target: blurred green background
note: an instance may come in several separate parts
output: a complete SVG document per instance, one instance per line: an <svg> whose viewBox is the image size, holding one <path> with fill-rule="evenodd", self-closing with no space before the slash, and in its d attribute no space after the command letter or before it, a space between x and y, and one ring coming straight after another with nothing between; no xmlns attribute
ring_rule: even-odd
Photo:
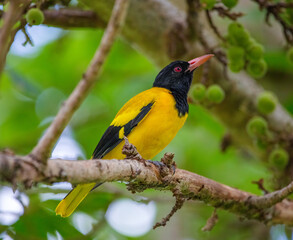
<svg viewBox="0 0 293 240"><path fill-rule="evenodd" d="M123 183L106 184L91 193L81 205L76 213L65 219L55 216L54 210L59 201L68 190L53 189L43 185L36 186L25 192L29 199L22 200L21 193L11 194L13 190L2 187L2 194L9 194L19 202L25 204L23 213L11 212L17 217L7 225L4 202L0 210L0 238L9 239L156 239L225 239L229 240L260 239L280 239L286 232L284 228L277 227L270 236L270 228L254 221L240 221L238 217L225 211L218 210L219 222L211 232L200 231L213 211L213 208L197 202L188 202L175 215L167 225L155 230L147 229L143 235L132 237L115 229L104 216L109 206L114 200L128 198L146 204L153 200L155 207L153 224L168 214L175 202L170 193L148 190L144 193L133 195L126 191ZM69 95L80 79L95 51L103 34L102 30L73 30L57 32L55 40L38 47L36 51L29 54L20 54L16 50L8 56L6 69L0 83L0 149L8 148L19 154L26 154L30 152L58 110L59 106ZM89 159L98 141L117 112L126 101L138 93L151 87L154 79L159 70L147 59L121 39L117 39L104 66L104 70L93 89L70 123L72 134L71 139L77 143L83 153L79 158ZM179 168L185 169L234 187L257 194L263 194L252 181L270 177L265 166L248 154L231 146L225 153L220 150L221 139L226 132L225 127L202 107L197 105L191 105L189 117L185 125L165 150L156 157L156 161L167 151L175 153L175 160ZM286 65L279 66L280 59L284 59L285 53L273 49L266 52L266 57L270 68L285 72L292 70ZM284 99L286 106L292 110L293 97ZM76 221L77 216L82 216L86 227ZM47 198L43 193L52 193Z"/></svg>

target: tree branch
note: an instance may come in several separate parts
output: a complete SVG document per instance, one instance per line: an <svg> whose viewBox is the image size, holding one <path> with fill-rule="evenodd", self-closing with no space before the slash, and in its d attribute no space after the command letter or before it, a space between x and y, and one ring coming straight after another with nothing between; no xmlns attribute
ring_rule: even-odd
<svg viewBox="0 0 293 240"><path fill-rule="evenodd" d="M220 6L216 6L212 8L212 11L217 11L219 16L222 17L226 17L234 21L238 19L238 18L243 16L244 15L240 12L235 13L230 11L231 10L225 7Z"/></svg>
<svg viewBox="0 0 293 240"><path fill-rule="evenodd" d="M264 196L258 196L225 185L188 171L180 169L176 169L175 175L172 170L166 175L162 175L161 172L166 173L169 168L165 165L166 171L162 171L153 163L146 161L132 159L118 160L114 159L110 160L86 160L80 161L58 160L48 160L46 167L42 172L35 168L32 160L27 156L18 156L0 153L0 180L15 184L22 183L28 187L34 182L36 183L41 182L48 183L68 181L74 184L92 182L101 182L124 181L131 183L131 190L140 191L150 188L161 190L170 190L182 200L199 200L216 208L221 208L248 219L254 219L265 223L276 224L280 223L289 225L293 225L293 202L286 200L281 201L292 192L292 182L288 187Z"/></svg>
<svg viewBox="0 0 293 240"><path fill-rule="evenodd" d="M213 30L216 35L221 41L225 41L225 39L221 34L216 26L213 21L209 10L205 10L206 16L208 20L210 26Z"/></svg>
<svg viewBox="0 0 293 240"><path fill-rule="evenodd" d="M15 35L18 30L19 29L14 27L16 23L20 20L23 14L25 9L26 9L30 2L29 0L10 0L8 8L6 12L4 12L3 19L3 25L1 29L0 30L0 77L6 62L6 57L10 48L10 47L13 42Z"/></svg>
<svg viewBox="0 0 293 240"><path fill-rule="evenodd" d="M290 184L280 190L270 193L258 198L252 199L254 205L258 206L261 208L265 208L270 207L275 204L279 202L280 202L291 194L293 193L293 182L290 183Z"/></svg>
<svg viewBox="0 0 293 240"><path fill-rule="evenodd" d="M66 9L52 10L53 9L43 11L45 19L44 20L44 24L62 28L80 28L78 27L87 28L105 28L107 23L100 18L99 17L95 12L88 10L87 11L78 9L71 9L70 8Z"/></svg>
<svg viewBox="0 0 293 240"><path fill-rule="evenodd" d="M59 111L54 120L40 140L33 150L30 156L39 161L45 163L54 145L58 139L66 125L67 125L71 118L74 113L81 104L87 95L92 86L94 85L95 81L101 70L101 68L120 29L125 18L128 5L128 0L116 0L109 23L101 41L100 47L97 50L94 56L83 77Z"/></svg>
<svg viewBox="0 0 293 240"><path fill-rule="evenodd" d="M211 216L207 221L206 225L200 230L204 231L211 231L218 221L217 209L215 208Z"/></svg>

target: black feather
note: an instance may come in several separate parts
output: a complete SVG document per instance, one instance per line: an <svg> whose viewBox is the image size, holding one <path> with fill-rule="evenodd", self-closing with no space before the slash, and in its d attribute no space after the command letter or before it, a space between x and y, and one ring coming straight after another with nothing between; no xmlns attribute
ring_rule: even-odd
<svg viewBox="0 0 293 240"><path fill-rule="evenodd" d="M133 119L126 124L122 126L109 126L107 130L106 130L98 144L95 149L93 153L93 159L95 159L102 158L119 144L123 139L124 138L119 138L119 132L124 126L124 136L128 136L130 133L139 123L147 114L151 109L154 103L155 102L150 102L149 104L141 108L141 109L138 115Z"/></svg>
<svg viewBox="0 0 293 240"><path fill-rule="evenodd" d="M105 155L109 152L120 143L122 139L119 139L119 133L120 129L124 126L109 126L103 135L95 149L93 153L93 158L96 159L102 158Z"/></svg>

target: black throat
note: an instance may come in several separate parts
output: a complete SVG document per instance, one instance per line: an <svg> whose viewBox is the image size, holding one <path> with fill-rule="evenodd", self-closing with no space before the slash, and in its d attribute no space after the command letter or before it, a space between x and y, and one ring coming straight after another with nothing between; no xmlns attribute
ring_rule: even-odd
<svg viewBox="0 0 293 240"><path fill-rule="evenodd" d="M190 64L188 62L180 61L176 61L171 63L160 71L155 80L152 87L159 87L164 88L169 90L173 96L176 102L174 107L177 109L179 117L183 117L188 113L189 109L187 98L188 92L192 81L193 75L193 70L189 71Z"/></svg>
<svg viewBox="0 0 293 240"><path fill-rule="evenodd" d="M180 90L178 89L174 90L170 89L173 96L175 100L176 104L175 103L175 108L176 108L178 112L178 116L181 117L185 116L185 114L189 112L189 106L187 100L187 96L188 92L186 92L181 89Z"/></svg>

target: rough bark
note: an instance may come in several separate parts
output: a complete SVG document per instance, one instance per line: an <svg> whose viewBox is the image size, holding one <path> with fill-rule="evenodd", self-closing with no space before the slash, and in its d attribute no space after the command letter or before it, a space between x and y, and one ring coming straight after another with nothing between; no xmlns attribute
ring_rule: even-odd
<svg viewBox="0 0 293 240"><path fill-rule="evenodd" d="M233 188L188 171L177 168L173 175L173 169L167 166L159 168L152 163L144 160L129 159L123 160L86 160L80 161L58 160L48 160L46 168L40 173L39 169L36 169L30 158L26 157L4 154L0 155L0 181L16 183L23 183L26 187L30 187L33 182L51 183L55 182L68 181L74 184L79 183L100 182L124 181L128 182L128 187L132 192L141 191L151 188L159 190L169 190L182 199L189 200L199 200L216 208L221 208L229 211L247 219L254 219L269 224L281 224L293 225L293 203L288 200L282 200L293 192L293 184L289 185L285 188L264 196L259 196Z"/></svg>

